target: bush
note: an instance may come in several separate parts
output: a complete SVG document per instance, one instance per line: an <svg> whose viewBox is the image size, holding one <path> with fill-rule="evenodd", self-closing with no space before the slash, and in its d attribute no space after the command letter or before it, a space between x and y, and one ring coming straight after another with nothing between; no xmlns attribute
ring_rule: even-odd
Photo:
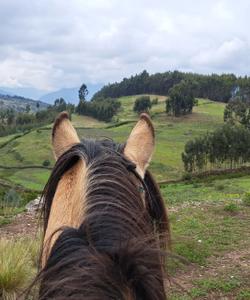
<svg viewBox="0 0 250 300"><path fill-rule="evenodd" d="M48 167L50 165L50 161L48 160L44 160L42 164L44 167Z"/></svg>
<svg viewBox="0 0 250 300"><path fill-rule="evenodd" d="M191 173L185 172L182 176L182 180L190 181L192 178L192 177Z"/></svg>
<svg viewBox="0 0 250 300"><path fill-rule="evenodd" d="M142 96L138 97L135 101L133 109L134 112L140 113L144 112L148 112L152 105L150 99L150 97L148 96Z"/></svg>
<svg viewBox="0 0 250 300"><path fill-rule="evenodd" d="M225 189L225 186L223 184L219 184L215 186L215 189L219 191L221 191Z"/></svg>
<svg viewBox="0 0 250 300"><path fill-rule="evenodd" d="M249 206L250 206L250 192L246 192L244 195L242 200L244 205Z"/></svg>
<svg viewBox="0 0 250 300"><path fill-rule="evenodd" d="M158 104L158 98L154 98L151 103L153 105L151 106L156 105Z"/></svg>
<svg viewBox="0 0 250 300"><path fill-rule="evenodd" d="M11 189L5 193L4 197L4 201L6 206L17 207L19 206L22 200L21 198L14 189Z"/></svg>
<svg viewBox="0 0 250 300"><path fill-rule="evenodd" d="M224 211L232 213L234 213L238 212L239 208L237 204L233 203L230 203L224 206Z"/></svg>

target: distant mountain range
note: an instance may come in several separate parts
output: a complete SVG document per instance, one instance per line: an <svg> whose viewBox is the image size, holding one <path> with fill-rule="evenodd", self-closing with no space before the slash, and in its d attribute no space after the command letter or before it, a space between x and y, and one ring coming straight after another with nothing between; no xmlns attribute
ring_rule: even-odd
<svg viewBox="0 0 250 300"><path fill-rule="evenodd" d="M56 99L60 98L64 98L65 101L68 102L75 104L77 104L79 101L78 93L79 89L79 87L74 87L76 88L66 88L46 94L40 97L39 100L48 103L53 104ZM89 93L87 97L87 100L90 100L95 93L99 90L100 90L103 85L99 84L88 84L87 86Z"/></svg>
<svg viewBox="0 0 250 300"><path fill-rule="evenodd" d="M0 95L8 95L13 96L13 94L4 90L0 89Z"/></svg>
<svg viewBox="0 0 250 300"><path fill-rule="evenodd" d="M1 90L0 91L0 111L3 110L12 109L19 112L22 112L26 110L27 105L29 105L31 111L35 112L39 110L44 109L49 106L48 105L48 104L41 101L37 101L27 98L19 96L11 95L4 95L5 91ZM39 103L39 106L37 106L37 103Z"/></svg>
<svg viewBox="0 0 250 300"><path fill-rule="evenodd" d="M13 88L3 87L5 88L0 87L0 110L12 108L17 111L24 111L27 105L30 105L31 111L37 111L37 109L42 109L46 108L50 104L54 104L54 101L59 98L64 98L66 102L69 102L75 104L79 102L78 92L80 87L70 88L64 88L50 93L44 94L44 91L39 90L34 88ZM101 89L102 84L88 84L87 86L89 93L86 100L90 100L97 91ZM37 108L37 102L39 102L39 108ZM38 100L32 100L36 98Z"/></svg>
<svg viewBox="0 0 250 300"><path fill-rule="evenodd" d="M25 98L37 100L43 95L45 94L45 91L34 88L26 87L1 87L0 85L1 94L15 96L13 95L17 95Z"/></svg>

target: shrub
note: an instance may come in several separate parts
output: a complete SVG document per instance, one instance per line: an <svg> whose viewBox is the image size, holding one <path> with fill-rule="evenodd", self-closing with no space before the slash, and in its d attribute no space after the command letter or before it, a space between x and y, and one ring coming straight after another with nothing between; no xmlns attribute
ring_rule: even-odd
<svg viewBox="0 0 250 300"><path fill-rule="evenodd" d="M232 213L234 213L238 212L239 208L237 204L233 203L230 203L224 206L224 211Z"/></svg>
<svg viewBox="0 0 250 300"><path fill-rule="evenodd" d="M249 206L250 206L250 192L246 192L244 195L242 200L244 205Z"/></svg>
<svg viewBox="0 0 250 300"><path fill-rule="evenodd" d="M192 177L191 173L185 172L182 176L182 180L190 181L192 178Z"/></svg>
<svg viewBox="0 0 250 300"><path fill-rule="evenodd" d="M154 98L151 103L153 105L151 106L156 105L158 104L158 98Z"/></svg>
<svg viewBox="0 0 250 300"><path fill-rule="evenodd" d="M21 162L24 160L24 159L19 152L14 151L14 155L15 159Z"/></svg>
<svg viewBox="0 0 250 300"><path fill-rule="evenodd" d="M139 113L144 112L148 112L152 105L150 99L150 97L148 96L141 96L136 99L134 104L133 111Z"/></svg>
<svg viewBox="0 0 250 300"><path fill-rule="evenodd" d="M17 207L20 205L22 199L21 198L18 194L14 189L11 189L7 191L4 196L4 201L6 206Z"/></svg>
<svg viewBox="0 0 250 300"><path fill-rule="evenodd" d="M219 184L215 186L215 189L219 191L221 191L225 189L225 186L223 184Z"/></svg>
<svg viewBox="0 0 250 300"><path fill-rule="evenodd" d="M50 165L50 161L48 160L44 160L42 164L44 167L48 167Z"/></svg>

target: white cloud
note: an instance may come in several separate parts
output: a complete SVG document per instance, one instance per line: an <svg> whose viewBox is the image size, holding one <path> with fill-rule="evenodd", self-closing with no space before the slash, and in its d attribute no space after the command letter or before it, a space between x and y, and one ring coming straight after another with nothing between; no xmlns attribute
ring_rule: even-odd
<svg viewBox="0 0 250 300"><path fill-rule="evenodd" d="M45 0L41 1L17 0L0 0L0 16L1 20L0 35L0 86L25 86L46 90L80 85L83 81L95 83L101 82L105 83L114 81L146 69L151 72L164 71L171 69L176 69L208 73L213 72L233 72L239 74L249 74L249 64L250 36L248 28L250 24L248 16L250 5L249 0L240 0L236 2L231 0L178 1L162 0L129 0L125 1L113 0L106 1L102 0Z"/></svg>

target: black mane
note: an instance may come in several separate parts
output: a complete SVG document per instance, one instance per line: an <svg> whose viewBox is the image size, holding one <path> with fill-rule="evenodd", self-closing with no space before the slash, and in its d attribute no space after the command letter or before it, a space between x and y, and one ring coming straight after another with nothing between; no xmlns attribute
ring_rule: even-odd
<svg viewBox="0 0 250 300"><path fill-rule="evenodd" d="M86 208L84 220L79 228L62 228L61 233L53 246L46 265L37 278L41 281L39 299L86 299L90 300L105 299L126 299L161 300L165 299L163 270L160 245L165 249L169 242L169 231L167 215L159 189L148 170L143 181L137 173L135 165L123 156L124 145L117 144L110 140L95 141L91 140L85 140L73 146L59 158L54 168L44 191L44 205L43 209L44 221L44 232L47 227L52 202L59 181L63 174L73 166L80 158L85 160L88 170L88 182L86 196ZM143 189L145 193L145 203L142 198Z"/></svg>

